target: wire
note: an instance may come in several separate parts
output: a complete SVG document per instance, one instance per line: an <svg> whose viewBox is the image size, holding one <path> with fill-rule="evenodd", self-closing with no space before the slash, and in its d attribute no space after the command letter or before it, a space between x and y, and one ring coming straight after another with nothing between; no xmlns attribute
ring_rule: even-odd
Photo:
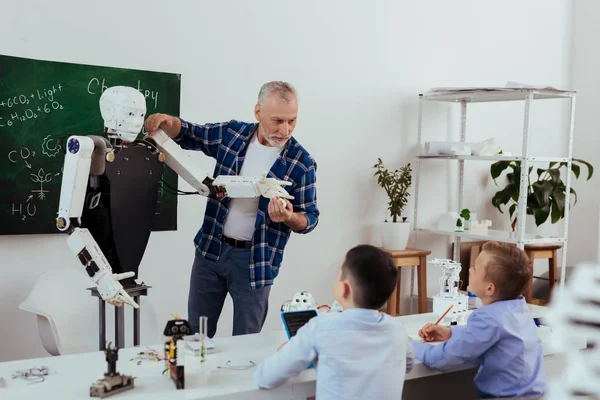
<svg viewBox="0 0 600 400"><path fill-rule="evenodd" d="M172 186L165 181L163 180L165 179L161 178L161 183L162 183L168 187L170 189L174 191L177 191L178 194L185 195L195 195L193 194L199 195L199 193L197 192L189 192L183 191L179 189ZM163 189L165 189L164 186Z"/></svg>
<svg viewBox="0 0 600 400"><path fill-rule="evenodd" d="M13 373L13 379L20 378L29 381L33 383L40 383L45 381L45 376L49 375L50 371L48 367L43 366L37 369L36 367L24 370L19 370Z"/></svg>
<svg viewBox="0 0 600 400"><path fill-rule="evenodd" d="M137 353L135 356L130 359L130 361L138 360L137 365L141 365L142 361L146 360L151 361L158 362L164 359L164 357L160 355L157 351L147 346L147 350L142 352Z"/></svg>
<svg viewBox="0 0 600 400"><path fill-rule="evenodd" d="M239 370L245 370L253 367L257 364L250 360L248 365L231 365L231 361L227 361L224 366L218 366L216 367L222 369Z"/></svg>

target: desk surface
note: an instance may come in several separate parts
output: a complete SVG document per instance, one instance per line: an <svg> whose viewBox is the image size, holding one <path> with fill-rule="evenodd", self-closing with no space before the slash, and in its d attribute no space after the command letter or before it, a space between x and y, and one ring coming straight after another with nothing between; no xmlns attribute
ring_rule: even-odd
<svg viewBox="0 0 600 400"><path fill-rule="evenodd" d="M141 365L129 360L143 348L139 347L120 349L117 365L117 372L136 377L134 389L114 395L114 400L149 399L205 399L209 398L232 399L243 394L243 399L278 399L305 398L314 392L315 371L311 369L303 372L299 377L292 379L285 385L277 389L268 391L258 389L253 382L254 368L243 370L217 369L228 361L233 365L245 365L251 360L257 364L273 353L287 337L282 330L265 332L260 334L218 338L213 340L216 348L208 353L208 361L211 371L207 384L202 385L197 373L200 368L199 357L189 353L185 354L186 390L176 390L174 384L167 375L161 375L164 368L164 361L159 362L143 361ZM103 351L94 352L54 357L49 357L0 363L0 375L6 382L6 387L0 389L1 400L44 398L49 394L65 400L89 398L89 386L103 375L107 367ZM16 370L47 366L53 372L43 383L30 383L21 379L12 379L12 375ZM434 322L437 318L433 313L398 316L404 323L408 333L414 336L425 323ZM415 379L442 373L432 370L417 362L406 380ZM549 356L552 352L548 345L550 332L540 333L544 346L544 354ZM544 307L530 306L535 317L542 317ZM151 347L162 354L163 343Z"/></svg>

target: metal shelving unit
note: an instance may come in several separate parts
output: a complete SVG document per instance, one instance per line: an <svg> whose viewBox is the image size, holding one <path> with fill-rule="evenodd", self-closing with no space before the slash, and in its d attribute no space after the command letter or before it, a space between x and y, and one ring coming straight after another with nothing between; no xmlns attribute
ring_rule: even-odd
<svg viewBox="0 0 600 400"><path fill-rule="evenodd" d="M418 126L418 149L424 149L422 138L423 102L429 101L459 103L461 116L460 142L466 142L466 132L467 104L472 103L508 101L524 101L525 111L522 140L522 156L508 156L498 155L488 156L420 155L416 156L415 181L415 202L413 231L419 232L443 235L454 237L455 242L454 251L454 259L460 261L460 243L463 237L479 240L493 240L515 244L523 250L526 244L540 244L559 243L563 244L560 285L564 286L566 265L569 216L569 207L565 207L563 237L543 237L525 232L526 218L520 217L517 222L516 232L488 229L488 235L471 234L468 230L464 232L444 231L434 228L419 227L418 212L419 206L420 172L420 163L432 160L449 160L458 162L458 210L463 209L464 173L465 161L489 161L510 160L521 161L520 192L518 203L518 209L521 214L526 208L529 167L531 163L542 162L567 162L566 193L570 193L571 185L571 172L576 92L552 89L524 88L456 88L452 89L433 90L419 95ZM540 157L531 155L529 149L530 113L533 101L541 99L570 99L570 116L567 157Z"/></svg>

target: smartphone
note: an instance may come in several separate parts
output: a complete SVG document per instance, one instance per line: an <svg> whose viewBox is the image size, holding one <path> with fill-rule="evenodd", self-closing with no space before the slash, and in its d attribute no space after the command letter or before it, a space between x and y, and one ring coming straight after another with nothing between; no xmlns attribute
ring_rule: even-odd
<svg viewBox="0 0 600 400"><path fill-rule="evenodd" d="M317 316L318 314L316 310L305 310L301 311L296 311L282 312L281 314L285 330L289 339L294 336L295 336L299 329L303 326L312 318ZM314 364L312 363L306 368L314 368Z"/></svg>

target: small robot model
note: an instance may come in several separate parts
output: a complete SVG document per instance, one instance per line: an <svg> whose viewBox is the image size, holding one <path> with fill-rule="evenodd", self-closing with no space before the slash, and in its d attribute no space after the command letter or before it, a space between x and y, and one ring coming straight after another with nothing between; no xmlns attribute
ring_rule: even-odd
<svg viewBox="0 0 600 400"><path fill-rule="evenodd" d="M452 306L450 312L446 314L445 318L455 320L464 313L468 312L468 296L459 293L461 264L452 260L446 259L434 259L429 262L441 268L443 273L440 279L440 292L433 297L433 312L440 317Z"/></svg>
<svg viewBox="0 0 600 400"><path fill-rule="evenodd" d="M282 307L283 312L293 311L316 310L318 309L317 305L313 297L310 293L304 291L302 292L296 293L291 301L287 301Z"/></svg>
<svg viewBox="0 0 600 400"><path fill-rule="evenodd" d="M96 381L90 388L90 397L94 397L105 398L134 388L134 377L120 374L121 373L116 372L116 363L118 359L118 348L114 347L110 347L110 342L104 351L108 365L108 369L103 378Z"/></svg>
<svg viewBox="0 0 600 400"><path fill-rule="evenodd" d="M165 358L166 368L164 372L168 372L170 377L175 383L176 389L185 389L184 358L185 353L184 344L185 346L184 336L192 334L192 330L187 320L181 319L175 319L168 321L163 333L168 339L165 343Z"/></svg>

